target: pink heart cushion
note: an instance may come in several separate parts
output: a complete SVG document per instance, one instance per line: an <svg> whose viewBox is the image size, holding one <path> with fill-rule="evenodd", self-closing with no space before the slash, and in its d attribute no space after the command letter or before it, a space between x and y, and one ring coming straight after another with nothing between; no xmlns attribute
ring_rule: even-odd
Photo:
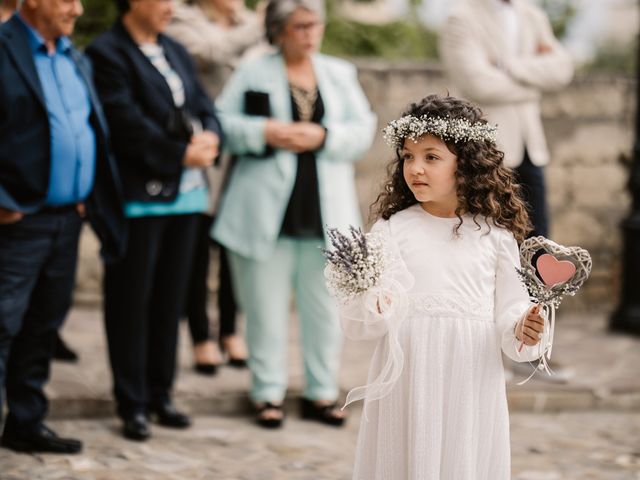
<svg viewBox="0 0 640 480"><path fill-rule="evenodd" d="M572 262L564 260L563 261L557 260L552 254L543 254L537 259L536 266L539 273L542 279L547 286L552 286L564 283L571 279L574 275L576 271L576 267Z"/></svg>

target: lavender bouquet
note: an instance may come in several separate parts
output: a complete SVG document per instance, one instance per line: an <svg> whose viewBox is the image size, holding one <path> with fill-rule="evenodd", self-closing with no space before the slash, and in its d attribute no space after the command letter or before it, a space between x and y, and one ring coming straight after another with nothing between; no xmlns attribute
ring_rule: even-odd
<svg viewBox="0 0 640 480"><path fill-rule="evenodd" d="M327 267L325 274L330 292L342 303L346 303L374 287L378 285L382 274L385 268L386 261L381 242L377 237L371 234L366 234L359 228L350 226L348 235L342 234L338 229L332 228L327 229L327 234L330 244L328 249L322 249L327 261Z"/></svg>

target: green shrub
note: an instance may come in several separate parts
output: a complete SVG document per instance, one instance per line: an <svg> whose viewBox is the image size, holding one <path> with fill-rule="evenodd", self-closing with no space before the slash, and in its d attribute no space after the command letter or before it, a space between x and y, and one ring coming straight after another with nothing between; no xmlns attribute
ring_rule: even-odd
<svg viewBox="0 0 640 480"><path fill-rule="evenodd" d="M554 33L558 38L562 38L566 31L568 24L573 18L577 12L576 0L539 0L540 6L545 10L549 17Z"/></svg>
<svg viewBox="0 0 640 480"><path fill-rule="evenodd" d="M390 59L416 59L433 58L437 57L436 35L417 23L397 21L382 25L370 25L343 19L336 14L333 2L327 2L328 17L323 49L324 53L346 57L378 57ZM116 18L117 12L114 0L83 0L85 13L78 21L74 38L77 45L81 47L86 45L97 35L108 28ZM252 8L257 1L251 0L247 3Z"/></svg>
<svg viewBox="0 0 640 480"><path fill-rule="evenodd" d="M84 13L80 18L77 23L74 35L74 41L78 46L83 47L87 45L95 36L109 28L117 16L117 8L114 0L83 0Z"/></svg>
<svg viewBox="0 0 640 480"><path fill-rule="evenodd" d="M431 59L437 57L437 35L419 24L397 21L381 25L370 25L338 18L333 18L327 24L323 48L324 53L346 57L378 57L388 59Z"/></svg>
<svg viewBox="0 0 640 480"><path fill-rule="evenodd" d="M599 49L593 61L583 67L584 71L590 73L600 73L616 75L636 76L638 52L638 42L636 40L623 46L610 44L604 46Z"/></svg>

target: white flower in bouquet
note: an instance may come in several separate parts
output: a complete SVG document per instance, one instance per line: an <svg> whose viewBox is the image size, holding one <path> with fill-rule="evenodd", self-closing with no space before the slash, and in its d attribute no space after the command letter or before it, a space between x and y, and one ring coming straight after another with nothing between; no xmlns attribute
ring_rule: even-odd
<svg viewBox="0 0 640 480"><path fill-rule="evenodd" d="M328 287L333 296L343 303L346 303L365 292L377 286L384 270L386 261L381 243L377 237L371 234L364 234L360 228L350 226L349 235L345 235L334 228L328 228L327 233L330 245L328 249L322 249L327 261L327 268L325 272Z"/></svg>

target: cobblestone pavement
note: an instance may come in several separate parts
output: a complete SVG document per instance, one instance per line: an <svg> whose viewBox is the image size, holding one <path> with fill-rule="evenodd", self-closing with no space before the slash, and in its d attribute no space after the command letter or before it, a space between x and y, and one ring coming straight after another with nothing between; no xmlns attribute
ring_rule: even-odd
<svg viewBox="0 0 640 480"><path fill-rule="evenodd" d="M636 369L640 361L640 338L610 333L606 328L608 317L604 312L563 312L559 315L553 361L570 368L576 374L567 384L556 384L543 381L544 375L538 375L524 386L516 386L516 382L525 378L521 372L509 386L508 391L511 411L550 412L582 409L631 410L640 411L640 377ZM111 383L100 309L74 308L62 332L63 336L80 355L80 364L53 363L51 382L46 386L51 402L51 416L63 419L110 416L114 410L111 392ZM180 338L180 359L179 372L175 387L175 402L196 415L226 415L239 414L250 383L248 372L225 367L214 377L206 378L193 372L189 335L183 323ZM365 382L374 343L346 341L340 373L340 386L346 391ZM303 371L297 321L293 319L290 326L289 358L288 367L291 392L300 392L303 384ZM532 367L525 365L526 376Z"/></svg>
<svg viewBox="0 0 640 480"><path fill-rule="evenodd" d="M220 480L349 480L357 430L357 412L345 430L338 430L298 420L291 415L284 429L276 432L260 429L243 417L197 417L193 429L183 432L176 432L156 427L151 441L140 444L126 441L118 435L119 424L114 420L71 420L50 422L61 434L78 436L85 441L86 451L79 456L19 455L0 448L0 480L80 480L206 479ZM513 480L640 480L640 413L592 412L550 414L515 413L512 417Z"/></svg>

